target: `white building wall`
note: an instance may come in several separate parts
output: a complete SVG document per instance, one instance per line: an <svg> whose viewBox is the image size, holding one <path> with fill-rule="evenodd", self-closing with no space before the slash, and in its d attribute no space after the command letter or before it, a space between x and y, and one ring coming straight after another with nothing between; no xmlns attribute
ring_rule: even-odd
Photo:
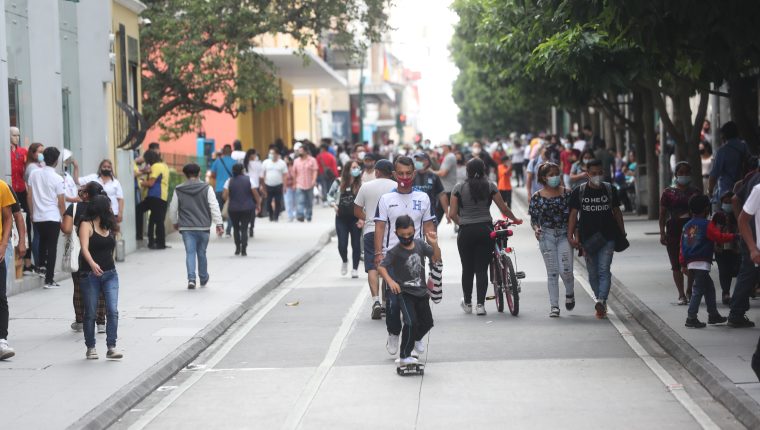
<svg viewBox="0 0 760 430"><path fill-rule="evenodd" d="M9 121L8 102L8 85L0 85L0 171L3 172L2 178L10 185L11 180L10 163ZM8 82L8 63L6 29L5 0L0 0L0 83ZM6 261L13 261L12 259Z"/></svg>

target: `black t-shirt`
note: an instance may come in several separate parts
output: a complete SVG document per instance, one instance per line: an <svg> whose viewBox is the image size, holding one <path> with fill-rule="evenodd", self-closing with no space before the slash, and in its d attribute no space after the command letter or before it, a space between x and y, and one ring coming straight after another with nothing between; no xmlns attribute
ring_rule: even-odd
<svg viewBox="0 0 760 430"><path fill-rule="evenodd" d="M581 243L598 231L608 240L614 240L618 230L618 226L612 214L612 209L620 206L620 202L617 194L617 190L609 184L605 182L601 187L596 189L589 185L579 186L574 189L570 197L569 208L578 210L579 216L579 223L581 235ZM581 190L586 190L583 194L583 202L581 203Z"/></svg>
<svg viewBox="0 0 760 430"><path fill-rule="evenodd" d="M77 203L72 203L66 210L63 216L68 216L73 218L73 223L74 227L78 228L87 211L87 202L79 202ZM74 216L73 211L75 204L77 208L76 211L76 216Z"/></svg>
<svg viewBox="0 0 760 430"><path fill-rule="evenodd" d="M414 249L409 250L398 244L389 250L381 264L383 267L390 268L390 272L393 279L400 285L402 292L419 297L423 297L427 295L427 291L425 279L425 272L424 257L432 257L433 253L433 247L419 239L414 239Z"/></svg>
<svg viewBox="0 0 760 430"><path fill-rule="evenodd" d="M440 205L438 197L444 190L442 183L438 175L428 171L424 173L417 172L414 180L413 187L415 190L423 192L427 194L431 203L432 208L435 209Z"/></svg>

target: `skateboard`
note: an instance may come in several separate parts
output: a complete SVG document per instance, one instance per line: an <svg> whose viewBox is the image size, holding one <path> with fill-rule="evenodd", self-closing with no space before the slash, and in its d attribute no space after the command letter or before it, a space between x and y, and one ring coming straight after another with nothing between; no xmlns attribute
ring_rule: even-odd
<svg viewBox="0 0 760 430"><path fill-rule="evenodd" d="M424 375L425 364L421 363L417 363L405 365L400 365L397 359L397 365L396 369L399 376L422 375Z"/></svg>

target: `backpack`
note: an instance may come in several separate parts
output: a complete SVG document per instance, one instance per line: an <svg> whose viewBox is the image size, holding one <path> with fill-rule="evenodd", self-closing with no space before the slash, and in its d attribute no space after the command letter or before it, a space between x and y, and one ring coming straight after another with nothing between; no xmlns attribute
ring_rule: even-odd
<svg viewBox="0 0 760 430"><path fill-rule="evenodd" d="M340 217L354 217L354 206L355 194L352 192L351 187L347 187L345 191L340 192L339 196L338 205L338 211L337 215Z"/></svg>

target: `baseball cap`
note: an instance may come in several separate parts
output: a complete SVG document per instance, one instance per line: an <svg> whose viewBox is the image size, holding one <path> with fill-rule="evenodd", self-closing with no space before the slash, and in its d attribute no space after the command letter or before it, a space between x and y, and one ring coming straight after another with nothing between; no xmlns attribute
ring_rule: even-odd
<svg viewBox="0 0 760 430"><path fill-rule="evenodd" d="M430 161L430 158L428 154L423 152L418 152L413 155L414 160L415 159L425 159L429 161Z"/></svg>
<svg viewBox="0 0 760 430"><path fill-rule="evenodd" d="M393 164L389 161L385 159L380 159L382 160L377 161L375 165L375 170L379 170L389 174L393 172Z"/></svg>
<svg viewBox="0 0 760 430"><path fill-rule="evenodd" d="M370 152L366 152L363 158L363 159L367 159L376 160L376 157L374 153Z"/></svg>

